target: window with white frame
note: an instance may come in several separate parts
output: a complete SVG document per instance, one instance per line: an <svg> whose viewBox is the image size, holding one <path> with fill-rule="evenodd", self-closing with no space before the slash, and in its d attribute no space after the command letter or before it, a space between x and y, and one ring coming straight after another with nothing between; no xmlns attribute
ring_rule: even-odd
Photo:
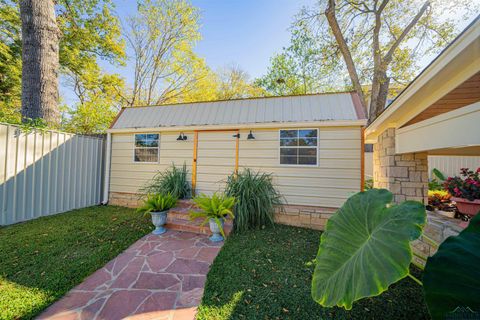
<svg viewBox="0 0 480 320"><path fill-rule="evenodd" d="M159 147L159 134L135 134L134 157L134 162L138 162L153 163L158 162L159 150L158 145Z"/></svg>
<svg viewBox="0 0 480 320"><path fill-rule="evenodd" d="M318 159L317 155L318 149L318 129L290 129L286 130L280 130L280 165L295 165L316 166Z"/></svg>

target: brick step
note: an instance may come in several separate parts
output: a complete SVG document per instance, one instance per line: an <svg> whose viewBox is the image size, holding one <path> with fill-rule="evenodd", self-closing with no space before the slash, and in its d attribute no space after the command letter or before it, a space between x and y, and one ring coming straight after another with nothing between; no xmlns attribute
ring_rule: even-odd
<svg viewBox="0 0 480 320"><path fill-rule="evenodd" d="M183 231L195 233L200 234L211 234L208 222L204 227L200 225L203 220L196 221L192 221L183 219L179 219L168 217L167 222L168 223L164 226L168 229L178 231ZM225 222L224 229L225 234L227 235L231 232L232 228L231 222Z"/></svg>
<svg viewBox="0 0 480 320"><path fill-rule="evenodd" d="M190 199L180 199L182 200L178 200L176 209L177 208L182 208L190 209L195 207L195 203Z"/></svg>
<svg viewBox="0 0 480 320"><path fill-rule="evenodd" d="M167 218L167 223L165 227L172 230L181 231L191 232L201 234L211 234L208 222L205 226L200 226L204 219L202 218L198 218L194 220L190 220L190 212L199 210L198 209L191 199L183 199L178 201L177 206L169 211ZM232 229L232 221L230 220L225 221L224 230L227 235L229 234Z"/></svg>
<svg viewBox="0 0 480 320"><path fill-rule="evenodd" d="M168 214L168 218L173 218L177 219L190 220L190 211L196 211L193 209L175 208L174 208L170 210Z"/></svg>

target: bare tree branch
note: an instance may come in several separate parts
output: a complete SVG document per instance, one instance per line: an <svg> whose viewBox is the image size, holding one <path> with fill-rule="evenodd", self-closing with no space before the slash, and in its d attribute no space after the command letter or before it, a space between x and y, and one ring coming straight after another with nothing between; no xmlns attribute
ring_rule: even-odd
<svg viewBox="0 0 480 320"><path fill-rule="evenodd" d="M430 1L426 1L419 11L409 24L405 28L400 35L392 45L384 57L383 60L388 63L391 61L394 52L402 42L411 30L418 22L430 5Z"/></svg>

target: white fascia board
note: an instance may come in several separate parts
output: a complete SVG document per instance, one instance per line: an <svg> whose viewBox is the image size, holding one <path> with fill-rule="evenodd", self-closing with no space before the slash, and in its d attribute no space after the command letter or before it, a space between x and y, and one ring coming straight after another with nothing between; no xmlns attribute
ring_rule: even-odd
<svg viewBox="0 0 480 320"><path fill-rule="evenodd" d="M421 152L432 150L451 148L460 148L476 146L480 146L480 110L480 102L478 102L467 106L460 108L402 128L397 129L395 137L396 141L396 153L400 154L404 153Z"/></svg>
<svg viewBox="0 0 480 320"><path fill-rule="evenodd" d="M255 124L237 124L215 125L193 126L182 126L160 127L153 127L147 128L143 127L135 128L121 128L117 129L113 128L106 131L109 133L146 132L166 131L191 131L214 130L246 129L266 129L304 127L356 127L365 126L367 122L366 118L361 120L341 120L323 121L301 122L279 122Z"/></svg>

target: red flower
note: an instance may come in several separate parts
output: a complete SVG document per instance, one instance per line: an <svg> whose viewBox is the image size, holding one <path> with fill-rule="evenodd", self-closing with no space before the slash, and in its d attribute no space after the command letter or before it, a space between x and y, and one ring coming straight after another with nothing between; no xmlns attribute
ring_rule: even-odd
<svg viewBox="0 0 480 320"><path fill-rule="evenodd" d="M477 167L476 173L480 173L480 166L478 169Z"/></svg>

